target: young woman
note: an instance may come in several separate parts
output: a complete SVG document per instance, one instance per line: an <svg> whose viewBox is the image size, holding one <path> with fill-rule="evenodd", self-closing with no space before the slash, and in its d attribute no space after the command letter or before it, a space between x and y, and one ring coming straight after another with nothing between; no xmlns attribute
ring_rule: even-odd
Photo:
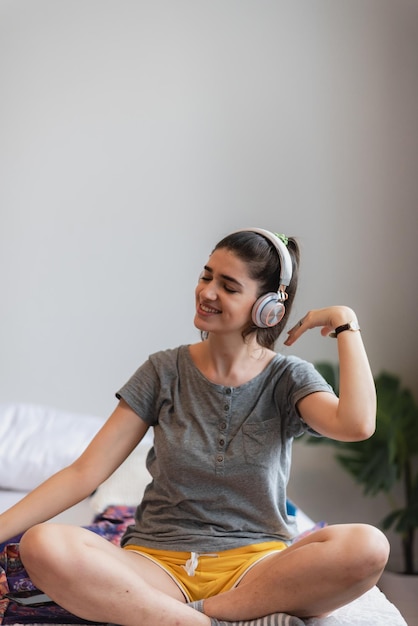
<svg viewBox="0 0 418 626"><path fill-rule="evenodd" d="M301 618L327 613L363 594L377 582L388 558L388 542L379 530L364 524L328 526L292 544L296 531L286 513L286 487L289 475L292 439L307 430L339 440L354 441L367 438L375 431L376 391L354 311L343 305L309 311L289 332L285 344L289 347L308 330L320 327L322 335L335 334L340 366L340 394L339 399L309 363L295 357L278 354L272 348L287 321L296 290L299 254L296 242L261 229L250 229L230 234L217 244L201 273L196 290L195 324L204 338L199 343L153 354L117 394L120 403L88 448L75 463L53 476L0 517L0 541L28 528L21 541L21 557L35 584L63 607L83 618L129 626L237 624L262 617L265 625L276 624L274 613L284 612ZM154 445L146 462L153 479L137 509L135 524L127 530L119 548L85 529L42 522L85 498L119 466L142 438L149 427L154 427Z"/></svg>

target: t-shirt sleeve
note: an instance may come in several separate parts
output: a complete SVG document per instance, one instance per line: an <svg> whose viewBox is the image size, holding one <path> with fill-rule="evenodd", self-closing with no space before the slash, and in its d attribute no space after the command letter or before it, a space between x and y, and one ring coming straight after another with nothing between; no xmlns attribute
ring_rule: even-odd
<svg viewBox="0 0 418 626"><path fill-rule="evenodd" d="M160 385L160 379L152 362L149 358L135 372L116 394L117 399L123 399L138 416L146 422L150 426L156 423L158 418L157 413L157 399L159 395Z"/></svg>
<svg viewBox="0 0 418 626"><path fill-rule="evenodd" d="M276 392L280 397L278 401L286 404L285 411L289 417L287 424L287 435L291 437L297 437L306 432L310 434L319 436L301 417L297 408L297 403L306 396L316 392L327 392L335 395L334 391L312 364L300 359L294 357L289 359L288 366L284 375L285 379L285 387L287 392L283 395L283 386L278 384Z"/></svg>

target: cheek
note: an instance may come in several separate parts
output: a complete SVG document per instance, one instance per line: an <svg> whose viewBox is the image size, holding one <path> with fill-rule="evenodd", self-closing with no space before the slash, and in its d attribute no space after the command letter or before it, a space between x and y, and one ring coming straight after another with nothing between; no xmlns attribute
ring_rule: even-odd
<svg viewBox="0 0 418 626"><path fill-rule="evenodd" d="M252 300L244 303L240 303L240 305L236 307L235 312L236 315L239 315L246 320L248 320L251 318L253 305L254 304Z"/></svg>
<svg viewBox="0 0 418 626"><path fill-rule="evenodd" d="M200 283L199 282L195 288L194 292L195 298L195 302L198 302L200 299L200 294L202 290L202 287Z"/></svg>

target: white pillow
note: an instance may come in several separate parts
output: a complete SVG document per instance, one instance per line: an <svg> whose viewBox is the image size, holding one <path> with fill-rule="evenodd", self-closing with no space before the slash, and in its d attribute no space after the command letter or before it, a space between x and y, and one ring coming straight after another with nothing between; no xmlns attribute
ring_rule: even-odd
<svg viewBox="0 0 418 626"><path fill-rule="evenodd" d="M146 486L151 480L151 476L146 468L146 458L149 450L153 442L153 435L152 430L149 430L143 439L127 458L111 476L101 484L91 498L91 504L95 513L102 513L108 506L115 505L137 506L141 501Z"/></svg>
<svg viewBox="0 0 418 626"><path fill-rule="evenodd" d="M0 488L29 491L53 474L75 460L84 450L93 437L105 422L104 418L62 411L47 407L29 404L0 404Z"/></svg>

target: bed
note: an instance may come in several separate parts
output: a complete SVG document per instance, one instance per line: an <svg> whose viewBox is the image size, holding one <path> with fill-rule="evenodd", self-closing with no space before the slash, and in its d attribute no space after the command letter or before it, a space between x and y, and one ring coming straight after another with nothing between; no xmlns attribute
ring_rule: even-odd
<svg viewBox="0 0 418 626"><path fill-rule="evenodd" d="M0 405L0 512L6 509L52 473L65 466L78 456L103 423L103 418L60 411L45 407L17 404ZM149 479L145 464L145 457L152 442L151 435L147 435L121 467L89 498L55 518L54 521L81 525L117 544L127 525L132 522L134 507ZM5 597L6 593L35 589L20 560L19 553L19 535L0 545L0 624L7 625L30 624L34 625L91 624L80 619L54 604L32 607L22 607ZM303 621L306 626L406 626L405 621L398 610L376 586L366 594L325 618L314 618ZM289 502L289 511L295 516L301 535L325 523L315 521L293 504ZM137 481L132 482L132 466L144 468L142 472L136 471ZM283 616L283 625L292 626L292 618ZM303 623L295 618L294 625Z"/></svg>

